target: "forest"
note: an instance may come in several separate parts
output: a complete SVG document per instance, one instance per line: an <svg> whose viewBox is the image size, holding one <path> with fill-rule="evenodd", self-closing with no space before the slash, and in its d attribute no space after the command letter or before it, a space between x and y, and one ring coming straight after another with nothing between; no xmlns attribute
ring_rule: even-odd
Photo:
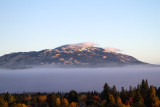
<svg viewBox="0 0 160 107"><path fill-rule="evenodd" d="M160 95L160 87L158 88L151 85L149 87L148 82L148 81L143 79L140 84L139 84L135 87L129 86L131 87L127 90L123 88L122 86L121 91L117 91L116 87L115 85L111 87L106 83L104 84L103 91L101 92L92 91L90 92L79 92L79 93L74 90L69 91L71 92L65 93L57 92L56 94L55 92L49 93L42 93L38 92L32 93L27 92L19 93L8 93L10 92L2 93L0 95L0 107L160 107L160 99L159 101Z"/></svg>

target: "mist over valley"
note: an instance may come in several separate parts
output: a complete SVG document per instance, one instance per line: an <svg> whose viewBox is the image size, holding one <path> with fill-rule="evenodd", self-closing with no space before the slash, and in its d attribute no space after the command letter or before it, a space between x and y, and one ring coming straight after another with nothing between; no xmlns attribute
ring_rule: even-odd
<svg viewBox="0 0 160 107"><path fill-rule="evenodd" d="M1 93L6 92L13 92L11 93L17 92L19 93L24 91L27 92L59 92L57 91L64 92L68 92L73 89L79 92L81 92L94 91L94 90L99 92L102 91L103 87L106 82L111 86L116 85L117 89L117 90L121 90L121 87L128 89L130 85L135 86L137 86L139 82L143 79L147 79L149 83L150 84L159 87L160 85L159 80L160 82L159 74L160 76L160 67L135 66L127 66L125 67L120 67L98 68L54 68L50 67L46 68L46 67L27 69L20 69L16 70L8 69L0 69L0 91Z"/></svg>

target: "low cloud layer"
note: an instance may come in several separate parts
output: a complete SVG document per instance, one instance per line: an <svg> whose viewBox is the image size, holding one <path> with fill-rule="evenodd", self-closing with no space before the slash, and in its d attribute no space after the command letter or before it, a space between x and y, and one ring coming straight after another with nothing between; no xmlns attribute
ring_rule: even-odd
<svg viewBox="0 0 160 107"><path fill-rule="evenodd" d="M106 47L105 50L112 52L120 52L122 50L118 49L111 47Z"/></svg>
<svg viewBox="0 0 160 107"><path fill-rule="evenodd" d="M160 85L159 83L160 79L159 77L160 73L160 68L158 67L130 66L132 67L128 66L127 67L107 68L35 68L31 69L13 70L8 70L0 69L0 93L7 92L24 92L22 91L31 92L59 92L57 91L64 92L68 92L73 89L79 92L88 91L97 91L101 92L103 89L103 87L106 82L111 86L116 85L117 89L117 90L121 90L122 85L125 89L128 89L130 85L135 86L143 80L141 79L148 79L149 84L159 87Z"/></svg>
<svg viewBox="0 0 160 107"><path fill-rule="evenodd" d="M90 47L95 46L95 43L91 42L86 42L82 43L72 44L69 44L69 46L73 46L84 47Z"/></svg>
<svg viewBox="0 0 160 107"><path fill-rule="evenodd" d="M89 47L93 47L98 45L93 42L82 42L84 43L71 44L67 45L70 47L82 47L84 48ZM105 47L107 48L103 48L106 49L107 51L114 52L120 52L122 50L111 47Z"/></svg>

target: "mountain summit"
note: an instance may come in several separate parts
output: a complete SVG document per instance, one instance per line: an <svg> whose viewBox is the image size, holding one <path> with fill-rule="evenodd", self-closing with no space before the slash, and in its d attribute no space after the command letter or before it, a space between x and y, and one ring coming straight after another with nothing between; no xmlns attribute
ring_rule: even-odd
<svg viewBox="0 0 160 107"><path fill-rule="evenodd" d="M72 44L61 46L54 49L48 49L36 52L22 52L7 54L3 56L0 57L0 67L3 68L23 68L35 66L46 65L50 65L54 67L103 67L114 66L136 64L147 64L145 63L144 63L131 56L126 55L119 53L114 52L104 49L105 48L96 47L94 43L90 42L85 42L87 43Z"/></svg>

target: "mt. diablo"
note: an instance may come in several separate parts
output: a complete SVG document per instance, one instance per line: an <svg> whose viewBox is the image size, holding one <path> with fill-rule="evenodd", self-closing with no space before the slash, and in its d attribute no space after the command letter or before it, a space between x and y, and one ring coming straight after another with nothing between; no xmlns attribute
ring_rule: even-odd
<svg viewBox="0 0 160 107"><path fill-rule="evenodd" d="M126 55L110 51L99 47L95 47L93 43L89 42L86 43L82 43L76 44L66 45L53 49L48 49L36 52L22 52L7 54L0 57L0 67L3 68L25 68L35 66L46 65L50 65L54 67L104 67L113 66L130 65L147 64L145 63L144 63L131 56Z"/></svg>

